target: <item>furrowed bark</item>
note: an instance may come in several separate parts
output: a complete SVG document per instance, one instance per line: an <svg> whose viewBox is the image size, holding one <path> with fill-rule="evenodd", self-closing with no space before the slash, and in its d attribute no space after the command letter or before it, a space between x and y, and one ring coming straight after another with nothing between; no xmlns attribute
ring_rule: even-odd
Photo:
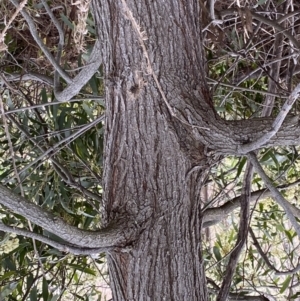
<svg viewBox="0 0 300 301"><path fill-rule="evenodd" d="M201 32L200 7L199 1L184 2L179 0L139 2L133 0L105 1L93 0L93 10L100 38L104 44L102 55L106 80L106 123L104 181L105 223L109 223L120 215L134 216L136 223L143 231L127 253L109 252L109 263L114 299L120 300L207 300L208 297L201 253L201 236L202 222L200 192L202 183L201 178L214 160L214 156L208 157L210 151L225 154L239 154L240 146L254 141L272 129L273 118L266 118L238 121L224 121L216 114L205 78L205 65ZM295 144L300 138L300 134L295 133L298 126L298 117L290 117L284 122L283 126L264 146Z"/></svg>
<svg viewBox="0 0 300 301"><path fill-rule="evenodd" d="M138 230L134 223L134 221L128 217L122 219L116 220L105 228L95 231L84 230L71 226L59 217L39 206L14 193L3 186L0 186L0 203L14 212L23 216L32 222L42 227L46 230L55 234L66 241L66 242L80 247L101 248L124 247L134 239Z"/></svg>
<svg viewBox="0 0 300 301"><path fill-rule="evenodd" d="M189 108L185 116L181 115L172 116L164 100L163 92L172 106L177 103L177 110L185 110L185 93L189 90L199 89L202 100L207 101L211 109L211 101L204 78L201 33L199 18L200 14L198 0L183 4L179 1L157 2L145 2L125 1L142 30L148 38L144 40L155 74L159 80L160 88L151 74L139 39L122 1L94 1L93 6L97 26L105 43L102 57L105 63L106 85L106 126L105 147L104 196L106 216L106 222L113 220L120 214L134 215L138 225L144 230L128 252L110 252L108 257L112 287L115 300L208 300L201 250L201 202L200 198L201 180L205 167L196 173L188 174L195 162L205 160L203 144L188 139L193 127L189 124L189 117L194 108ZM186 77L185 86L177 93L179 83L182 83L182 76ZM198 106L198 100L193 98L194 106ZM189 44L191 38L195 45Z"/></svg>

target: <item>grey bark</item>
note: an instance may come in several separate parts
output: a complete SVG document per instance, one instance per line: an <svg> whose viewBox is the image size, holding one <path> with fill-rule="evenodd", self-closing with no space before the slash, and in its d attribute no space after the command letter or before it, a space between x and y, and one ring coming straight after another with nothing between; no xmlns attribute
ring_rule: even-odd
<svg viewBox="0 0 300 301"><path fill-rule="evenodd" d="M63 220L2 188L0 190L0 203L17 213L21 214L47 230L58 235L72 245L96 247L115 247L107 252L114 300L130 301L159 300L172 300L207 301L208 297L201 247L202 214L200 193L206 171L215 160L214 153L242 155L241 146L257 140L272 129L274 119L268 118L234 121L223 121L215 112L205 77L205 65L201 32L200 1L196 0L187 1L177 0L158 1L92 0L92 7L100 39L103 43L102 56L104 64L106 91L106 120L104 177L104 206L103 229L95 232L80 230L67 225ZM300 144L299 117L288 117L276 134L262 146L291 145Z"/></svg>
<svg viewBox="0 0 300 301"><path fill-rule="evenodd" d="M71 83L61 91L55 86L55 96L57 100L63 102L71 99L78 94L84 85L86 85L91 78L98 70L102 62L100 54L101 44L99 40L96 41L87 63L79 73L73 78Z"/></svg>
<svg viewBox="0 0 300 301"><path fill-rule="evenodd" d="M93 0L93 9L100 38L104 43L102 56L106 78L106 123L104 180L105 224L115 219L120 214L134 216L137 223L143 230L126 254L112 250L108 257L114 300L208 300L208 296L201 252L201 237L202 221L200 191L202 177L215 158L209 155L217 152L221 154L241 154L240 150L242 145L258 140L261 136L271 131L275 119L266 118L238 121L224 121L218 116L213 108L211 96L206 83L199 1L182 1L178 0L160 1L101 1ZM262 146L298 144L300 135L295 132L299 126L297 117L289 117L275 135Z"/></svg>
<svg viewBox="0 0 300 301"><path fill-rule="evenodd" d="M188 91L198 89L202 99L206 99L211 109L211 101L204 77L199 2L163 1L145 2L126 1L129 8L147 37L144 41L151 60L151 65L170 104L175 107L179 118L172 118L157 84L147 69L148 65L137 35L121 1L93 1L93 8L99 33L104 44L103 57L106 79L106 121L104 181L106 222L110 222L120 214L133 215L139 226L144 229L128 253L110 252L108 258L114 300L182 300L199 301L208 299L201 250L201 203L200 194L202 169L186 177L195 162L204 159L204 148L202 144L189 138L193 127L185 124L195 109L186 105L185 98L198 108L198 98L189 99ZM183 115L186 106L187 114Z"/></svg>
<svg viewBox="0 0 300 301"><path fill-rule="evenodd" d="M68 224L61 218L35 204L16 194L3 186L0 186L0 203L14 212L23 216L29 220L42 227L46 230L55 234L66 241L66 251L68 246L87 248L99 248L108 249L116 246L120 247L126 245L129 241L134 239L137 233L137 229L133 222L135 221L130 222L130 218L120 219L109 224L106 228L96 231L83 230ZM123 231L125 227L127 231Z"/></svg>

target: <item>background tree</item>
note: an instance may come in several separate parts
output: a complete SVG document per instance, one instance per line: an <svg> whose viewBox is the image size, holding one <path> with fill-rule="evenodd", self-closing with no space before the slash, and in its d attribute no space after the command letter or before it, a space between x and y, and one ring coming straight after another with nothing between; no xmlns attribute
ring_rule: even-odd
<svg viewBox="0 0 300 301"><path fill-rule="evenodd" d="M12 247L2 255L2 297L14 300L38 299L53 300L63 297L67 282L78 281L77 270L94 275L91 264L101 263L101 259L93 259L97 254L106 252L114 300L270 300L278 294L290 300L298 298L297 288L299 267L297 259L300 231L298 220L300 209L278 191L290 189L297 196L299 123L296 101L300 92L297 82L298 36L298 7L287 1L279 4L267 1L241 3L214 1L206 3L196 0L187 3L177 0L144 2L126 1L94 1L91 5L93 17L88 14L89 2L66 7L54 1L49 5L44 1L25 5L11 0L21 15L14 14L3 30L2 39L3 58L1 107L3 119L2 185L0 193L3 217L0 230L17 234ZM221 223L227 227L225 233L212 226ZM76 299L83 297L71 288L70 292ZM58 263L64 258L67 268L61 269ZM50 289L55 285L62 287L59 292ZM89 294L96 295L97 291L93 288ZM14 44L22 38L22 46ZM269 197L274 200L257 201ZM70 41L70 28L74 37ZM103 145L103 123L105 128Z"/></svg>

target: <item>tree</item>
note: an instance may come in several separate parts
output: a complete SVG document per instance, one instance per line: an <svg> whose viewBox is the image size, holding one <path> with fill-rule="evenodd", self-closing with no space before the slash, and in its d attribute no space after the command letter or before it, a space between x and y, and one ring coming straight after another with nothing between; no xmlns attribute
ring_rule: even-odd
<svg viewBox="0 0 300 301"><path fill-rule="evenodd" d="M105 121L103 191L101 230L91 231L72 226L60 217L2 186L0 203L11 211L24 217L45 230L59 236L62 242L52 240L40 232L30 232L1 223L1 230L31 237L61 250L75 254L91 254L106 251L114 300L209 300L206 275L204 270L205 260L203 253L203 229L224 217L224 210L232 211L237 206L237 202L211 208L203 203L202 193L210 168L227 156L243 157L247 160L241 192L238 198L241 209L239 227L236 244L231 253L222 284L218 289L217 300L238 299L238 295L230 295L230 288L237 262L245 244L249 229L251 194L251 186L254 170L259 175L273 197L284 210L299 237L300 230L297 220L297 209L285 199L263 170L256 156L262 148L267 149L279 146L294 146L299 144L299 116L287 115L300 94L300 85L295 86L274 118L264 111L260 117L240 120L226 120L217 113L206 78L207 70L203 36L203 6L199 0L183 1L175 0L138 2L129 0L109 1L93 0L92 8L99 40L95 45L88 64L92 64L72 80L59 64L62 41L58 45L58 54L55 61L50 53L44 52L55 68L54 88L57 100L65 100L68 91L79 92L82 87L99 68L102 59L105 81ZM95 198L100 197L79 186L71 179L68 184ZM246 300L269 300L264 295L242 297ZM52 161L53 166L58 173L67 174L58 162ZM249 10L245 10L239 15L260 18ZM25 9L23 16L31 28L30 18ZM43 3L53 22L56 18ZM64 92L60 87L62 82L61 78L67 83ZM296 39L290 39L294 49L298 47ZM51 153L52 149L43 149L43 155ZM274 106L274 99L268 99L270 106ZM10 0L17 6L16 0Z"/></svg>

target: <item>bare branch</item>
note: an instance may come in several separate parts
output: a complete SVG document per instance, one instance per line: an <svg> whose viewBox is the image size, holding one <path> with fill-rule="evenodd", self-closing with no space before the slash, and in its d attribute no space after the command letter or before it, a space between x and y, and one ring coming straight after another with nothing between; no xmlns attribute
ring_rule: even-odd
<svg viewBox="0 0 300 301"><path fill-rule="evenodd" d="M55 145L52 147L48 149L41 155L34 160L22 169L19 173L25 172L27 170L32 166L42 160L46 158L51 153L52 156L58 151L60 146L65 144L69 144L92 127L96 125L100 122L104 120L104 115L101 115L100 117L88 124L69 136L70 137L65 138L60 141ZM11 179L9 179L4 183L8 183Z"/></svg>
<svg viewBox="0 0 300 301"><path fill-rule="evenodd" d="M9 233L14 233L21 236L28 237L32 239L37 240L53 247L61 251L71 253L75 255L87 255L101 253L106 251L110 248L87 248L89 247L82 248L67 244L67 243L63 244L53 240L49 238L39 234L16 227L8 226L0 222L0 230Z"/></svg>
<svg viewBox="0 0 300 301"><path fill-rule="evenodd" d="M295 11L282 17L277 20L271 20L259 14L254 12L255 11L248 10L251 14L253 18L263 23L275 28L278 32L283 33L293 44L299 51L300 49L300 44L294 36L286 29L282 26L279 24L281 23L289 17L299 13L299 11ZM238 13L237 9L232 8L230 9L214 12L222 18L223 17L228 16L226 15L236 14Z"/></svg>
<svg viewBox="0 0 300 301"><path fill-rule="evenodd" d="M42 108L48 106L50 106L63 103L63 102L58 101L56 102L52 102L39 104L30 106L22 107L17 109L9 110L5 112L5 115L7 115L18 112L24 112L24 110L29 110L37 108ZM66 102L77 102L89 100L96 100L103 101L106 99L103 97L89 97L85 98L79 98L67 100Z"/></svg>
<svg viewBox="0 0 300 301"><path fill-rule="evenodd" d="M282 60L280 60L282 56L283 48L283 34L281 33L277 35L276 35L274 43L273 55L275 56L275 60L277 60L277 62L271 65L270 75L268 78L268 92L270 92L275 91L277 83L279 79L280 69L282 62ZM270 116L272 112L274 106L275 100L275 96L267 95L264 101L261 116Z"/></svg>
<svg viewBox="0 0 300 301"><path fill-rule="evenodd" d="M210 208L205 211L203 217L203 228L211 226L218 223L234 210L240 206L240 196L238 196L215 208ZM272 197L272 193L267 189L263 189L251 193L250 201L251 203L268 197ZM300 219L300 209L288 202L286 204L292 212L294 216ZM300 179L296 181L291 183L278 186L277 188L279 191L288 189L297 185L300 183Z"/></svg>
<svg viewBox="0 0 300 301"><path fill-rule="evenodd" d="M300 92L300 84L298 84L286 101L281 109L280 113L277 116L272 125L272 126L271 130L270 130L255 141L239 146L239 150L238 150L240 154L245 154L251 151L258 149L265 144L277 133L285 119L290 110L292 106L299 96Z"/></svg>
<svg viewBox="0 0 300 301"><path fill-rule="evenodd" d="M255 246L258 252L265 262L270 269L275 271L275 275L292 275L300 271L300 263L293 269L286 271L280 271L274 267L269 260L267 255L264 253L259 244L251 227L249 227L249 232L252 238L254 246Z"/></svg>
<svg viewBox="0 0 300 301"><path fill-rule="evenodd" d="M62 28L59 22L56 17L55 17L46 0L42 0L43 6L44 4L45 9L50 17L57 30L59 34L59 44L62 48L64 44L64 33Z"/></svg>
<svg viewBox="0 0 300 301"><path fill-rule="evenodd" d="M218 295L216 301L226 301L229 294L230 289L232 280L239 257L247 238L249 220L250 204L251 189L253 170L253 166L248 161L245 173L244 178L242 191L240 199L241 207L240 220L238 236L235 248L234 249L230 256L229 262L226 268L226 272Z"/></svg>
<svg viewBox="0 0 300 301"><path fill-rule="evenodd" d="M248 92L259 93L264 95L268 95L276 97L287 98L286 96L280 95L279 94L266 91L253 89L251 88L243 87L239 87L238 84L236 85L226 83L218 81L214 79L207 77L209 85L210 84L219 85L235 89L235 90L250 91ZM254 71L257 72L257 70Z"/></svg>
<svg viewBox="0 0 300 301"><path fill-rule="evenodd" d="M258 252L265 262L270 269L276 271L274 272L278 272L278 270L273 266L269 260L269 259L263 251L257 239L256 238L254 233L251 227L249 227L249 232L252 238L253 242L254 245Z"/></svg>
<svg viewBox="0 0 300 301"><path fill-rule="evenodd" d="M61 67L56 60L52 55L39 36L34 23L32 19L25 9L22 9L21 12L22 16L23 16L27 23L32 36L49 61L60 75L67 83L71 83L73 81L72 80L69 76ZM17 7L21 4L16 0L9 0Z"/></svg>
<svg viewBox="0 0 300 301"><path fill-rule="evenodd" d="M287 271L278 271L274 274L277 275L292 275L300 271L300 262L295 268Z"/></svg>
<svg viewBox="0 0 300 301"><path fill-rule="evenodd" d="M228 295L228 299L226 300L239 301L269 301L269 299L262 295L258 296L254 296L241 294L237 293L229 293ZM208 283L212 285L213 287L213 289L208 288L208 289L212 294L216 294L220 289L218 285L211 279L208 277L206 277Z"/></svg>
<svg viewBox="0 0 300 301"><path fill-rule="evenodd" d="M293 214L292 210L290 209L289 202L285 199L266 174L258 161L256 155L252 152L248 154L248 156L256 171L272 194L273 197L277 202L284 210L288 218L292 224L298 236L299 238L300 236L300 226L297 221Z"/></svg>
<svg viewBox="0 0 300 301"><path fill-rule="evenodd" d="M27 2L27 0L23 0L18 6L15 12L14 13L5 25L5 26L1 33L0 34L0 51L6 50L7 48L7 47L4 43L5 38L7 30L8 30L11 24L22 9L23 9Z"/></svg>
<svg viewBox="0 0 300 301"><path fill-rule="evenodd" d="M38 206L37 205L14 193L10 190L1 185L0 188L0 203L14 212L23 216L34 223L42 227L46 230L58 236L70 244L80 247L100 248L123 247L135 238L137 233L137 225L128 217L127 217L107 226L106 228L95 231L85 230L79 229L68 224L63 220L49 211Z"/></svg>
<svg viewBox="0 0 300 301"><path fill-rule="evenodd" d="M0 76L4 77L5 81L9 82L22 81L36 81L41 82L48 85L53 86L53 79L50 77L46 75L37 73L35 72L26 72L28 73L21 74L19 73L3 74ZM0 82L1 84L1 80Z"/></svg>
<svg viewBox="0 0 300 301"><path fill-rule="evenodd" d="M102 63L101 54L101 44L99 40L96 40L95 44L92 51L88 61L85 67L78 73L72 81L63 91L59 91L58 86L57 84L55 87L55 96L57 100L61 102L69 100L73 97L79 93L82 88L91 78L97 71Z"/></svg>

